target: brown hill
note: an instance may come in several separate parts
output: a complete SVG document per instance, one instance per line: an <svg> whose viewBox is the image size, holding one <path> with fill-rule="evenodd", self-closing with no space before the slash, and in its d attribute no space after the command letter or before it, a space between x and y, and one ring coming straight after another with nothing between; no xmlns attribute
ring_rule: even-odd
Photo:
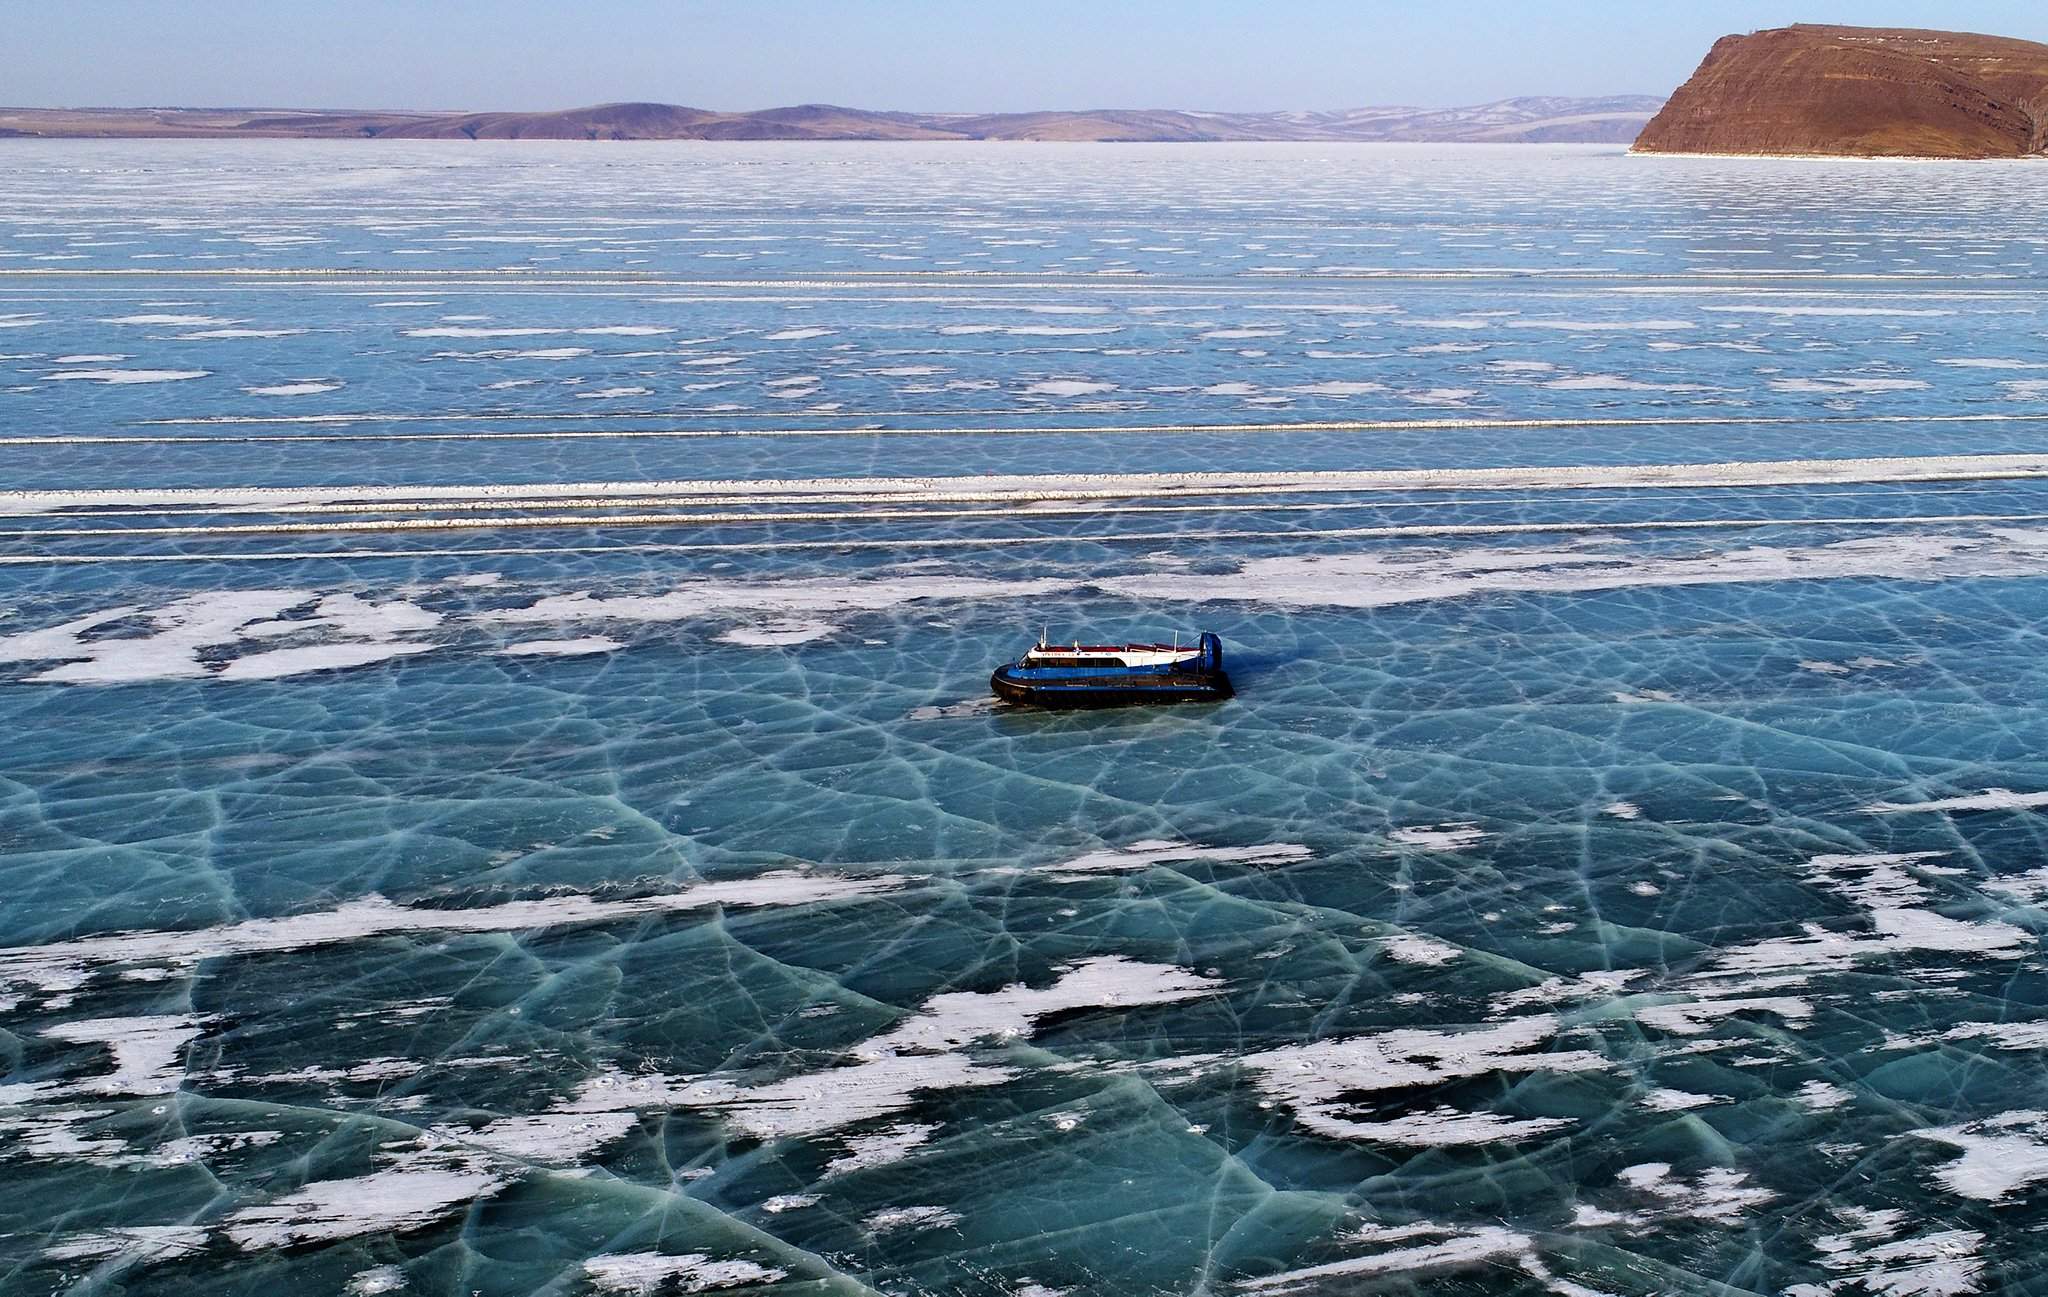
<svg viewBox="0 0 2048 1297"><path fill-rule="evenodd" d="M990 114L882 112L815 104L747 112L724 112L656 103L614 103L563 111L442 113L167 108L153 109L0 109L0 136L92 138L358 138L516 140L977 140L1186 142L1209 141L1621 142L1631 138L1662 102L1651 96L1617 96L1592 99L1527 97L1456 109L1368 108L1336 111L1244 113L1161 110L1056 111Z"/></svg>
<svg viewBox="0 0 2048 1297"><path fill-rule="evenodd" d="M676 136L700 127L718 114L681 106L647 103L616 103L565 112L514 113L510 112L465 114L410 121L377 131L378 138L455 139L623 139Z"/></svg>
<svg viewBox="0 0 2048 1297"><path fill-rule="evenodd" d="M1636 140L1637 152L1666 152L1966 158L2020 157L2048 150L2048 45L2002 37L1925 30L1801 25L1722 38Z"/></svg>

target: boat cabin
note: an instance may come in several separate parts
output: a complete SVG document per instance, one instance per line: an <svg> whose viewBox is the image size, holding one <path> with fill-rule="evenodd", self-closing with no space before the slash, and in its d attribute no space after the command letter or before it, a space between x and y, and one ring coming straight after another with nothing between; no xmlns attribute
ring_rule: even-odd
<svg viewBox="0 0 2048 1297"><path fill-rule="evenodd" d="M1027 651L1023 665L1030 666L1108 669L1125 669L1168 666L1200 655L1200 647L1162 644L1096 645L1049 645L1042 642Z"/></svg>

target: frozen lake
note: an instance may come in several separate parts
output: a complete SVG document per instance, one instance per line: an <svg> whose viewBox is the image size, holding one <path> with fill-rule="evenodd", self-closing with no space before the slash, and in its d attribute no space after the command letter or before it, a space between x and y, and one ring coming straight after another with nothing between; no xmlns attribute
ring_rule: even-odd
<svg viewBox="0 0 2048 1297"><path fill-rule="evenodd" d="M0 1288L13 1292L1290 1294L1306 1292L1968 1294L2042 1285L2048 1210L2048 663L2048 219L2041 166L1633 158L1606 146L3 143L0 161ZM1045 624L1056 638L1221 634L1240 696L1216 708L1048 716L990 706L985 679Z"/></svg>

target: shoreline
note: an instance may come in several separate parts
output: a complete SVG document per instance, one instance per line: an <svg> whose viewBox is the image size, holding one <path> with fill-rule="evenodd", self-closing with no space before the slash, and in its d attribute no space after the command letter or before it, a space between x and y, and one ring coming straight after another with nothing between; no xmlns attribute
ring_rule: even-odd
<svg viewBox="0 0 2048 1297"><path fill-rule="evenodd" d="M1965 157L1934 155L1751 152L1726 151L1718 152L1641 149L1632 144L1624 150L1629 157L1693 159L1727 159L1731 158L1780 161L1861 163L1876 162L1921 164L1936 163L2036 163L2048 161L2048 153L2006 156Z"/></svg>

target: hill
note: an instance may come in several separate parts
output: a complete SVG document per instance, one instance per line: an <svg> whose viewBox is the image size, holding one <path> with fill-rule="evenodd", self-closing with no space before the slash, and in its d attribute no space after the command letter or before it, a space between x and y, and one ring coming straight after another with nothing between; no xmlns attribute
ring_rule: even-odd
<svg viewBox="0 0 2048 1297"><path fill-rule="evenodd" d="M1925 30L1800 25L1723 38L1637 138L1635 150L1647 152L1980 158L2020 157L2048 150L2048 45L2003 37Z"/></svg>
<svg viewBox="0 0 2048 1297"><path fill-rule="evenodd" d="M1319 112L1230 113L1177 110L1097 110L983 114L883 112L814 104L747 112L725 112L658 103L614 103L562 111L454 113L248 109L0 109L0 136L83 138L324 138L526 140L979 140L1182 142L1222 141L1627 142L1663 102L1647 95L1587 99L1527 97L1453 110L1385 107Z"/></svg>

